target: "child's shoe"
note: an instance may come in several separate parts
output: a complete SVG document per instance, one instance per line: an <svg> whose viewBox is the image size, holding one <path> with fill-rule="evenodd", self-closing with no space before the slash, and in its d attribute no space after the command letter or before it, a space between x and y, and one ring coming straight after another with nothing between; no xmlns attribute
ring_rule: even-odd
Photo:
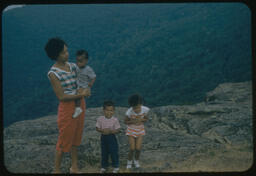
<svg viewBox="0 0 256 176"><path fill-rule="evenodd" d="M138 160L134 160L134 163L136 168L140 168L140 165Z"/></svg>
<svg viewBox="0 0 256 176"><path fill-rule="evenodd" d="M132 160L130 161L129 159L127 162L127 169L131 169L132 167Z"/></svg>
<svg viewBox="0 0 256 176"><path fill-rule="evenodd" d="M77 117L83 112L81 108L80 107L76 107L75 110L75 111L72 117L75 118Z"/></svg>
<svg viewBox="0 0 256 176"><path fill-rule="evenodd" d="M118 173L119 169L120 168L114 168L113 171L113 173Z"/></svg>
<svg viewBox="0 0 256 176"><path fill-rule="evenodd" d="M105 168L101 168L100 173L106 173L106 169Z"/></svg>

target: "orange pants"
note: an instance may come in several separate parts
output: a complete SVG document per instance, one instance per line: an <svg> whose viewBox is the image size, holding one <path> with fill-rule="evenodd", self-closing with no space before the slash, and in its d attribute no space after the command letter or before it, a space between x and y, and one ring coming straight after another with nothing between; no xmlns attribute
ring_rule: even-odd
<svg viewBox="0 0 256 176"><path fill-rule="evenodd" d="M72 116L75 110L75 101L60 102L58 108L58 117L57 121L59 132L58 141L56 145L56 150L66 152L70 152L73 145L74 146L78 146L81 144L82 136L84 125L85 112L86 108L86 104L84 98L82 98L81 101L81 105L80 105L83 111L78 117L73 119Z"/></svg>

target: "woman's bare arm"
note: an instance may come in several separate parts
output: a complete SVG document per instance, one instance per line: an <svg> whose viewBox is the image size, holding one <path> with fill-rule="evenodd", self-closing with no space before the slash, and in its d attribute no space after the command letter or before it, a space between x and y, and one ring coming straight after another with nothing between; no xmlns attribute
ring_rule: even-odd
<svg viewBox="0 0 256 176"><path fill-rule="evenodd" d="M82 98L83 97L87 95L88 93L87 91L83 91L82 93L76 95L72 95L64 94L64 91L59 80L58 79L53 73L50 73L49 76L51 84L56 95L60 102L61 101L69 101Z"/></svg>

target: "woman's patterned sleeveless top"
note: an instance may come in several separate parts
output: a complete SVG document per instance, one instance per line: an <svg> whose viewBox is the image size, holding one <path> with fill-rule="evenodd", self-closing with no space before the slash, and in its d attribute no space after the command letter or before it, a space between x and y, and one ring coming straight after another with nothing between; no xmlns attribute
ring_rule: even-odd
<svg viewBox="0 0 256 176"><path fill-rule="evenodd" d="M48 73L48 79L50 73L54 73L59 80L60 80L62 88L63 88L65 94L72 94L72 95L76 94L77 84L77 78L76 65L73 63L71 63L67 62L70 68L70 72L65 71L56 67L52 66L49 72Z"/></svg>

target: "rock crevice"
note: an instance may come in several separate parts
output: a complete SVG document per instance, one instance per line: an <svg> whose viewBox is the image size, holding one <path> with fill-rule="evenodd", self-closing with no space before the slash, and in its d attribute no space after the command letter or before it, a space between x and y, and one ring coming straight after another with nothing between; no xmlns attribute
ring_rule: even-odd
<svg viewBox="0 0 256 176"><path fill-rule="evenodd" d="M173 105L151 108L148 121L145 125L146 131L146 135L143 140L143 150L141 154L142 167L141 172L161 172L184 171L184 168L191 159L191 164L198 168L198 170L202 170L200 160L205 160L204 164L209 163L207 159L219 155L219 152L223 152L223 157L227 156L227 158L217 162L229 164L226 160L229 156L230 162L235 158L230 158L229 153L235 149L239 148L236 152L246 152L245 161L241 160L244 164L234 166L234 171L249 168L252 161L252 95L251 82L245 82L241 83L225 83L220 85L212 91L207 93L205 101L194 105L185 105L181 106ZM48 173L52 172L54 164L55 146L58 137L57 120L56 114L38 119L17 122L4 129L4 156L5 166L10 172L17 173ZM98 172L100 167L100 135L95 129L96 119L103 114L101 106L100 108L91 108L86 111L85 125L82 144L79 148L79 166L85 172ZM117 136L120 150L120 158L121 172L125 167L129 146L125 131L126 127L124 123L125 113L128 108L116 107L115 116L119 118L122 130ZM68 172L71 160L66 153L63 160L62 168L64 172ZM210 170L204 169L207 171L226 171L232 166L221 168L217 166L214 167L209 164ZM195 160L196 156L200 156L198 160ZM193 168L187 167L193 171Z"/></svg>

